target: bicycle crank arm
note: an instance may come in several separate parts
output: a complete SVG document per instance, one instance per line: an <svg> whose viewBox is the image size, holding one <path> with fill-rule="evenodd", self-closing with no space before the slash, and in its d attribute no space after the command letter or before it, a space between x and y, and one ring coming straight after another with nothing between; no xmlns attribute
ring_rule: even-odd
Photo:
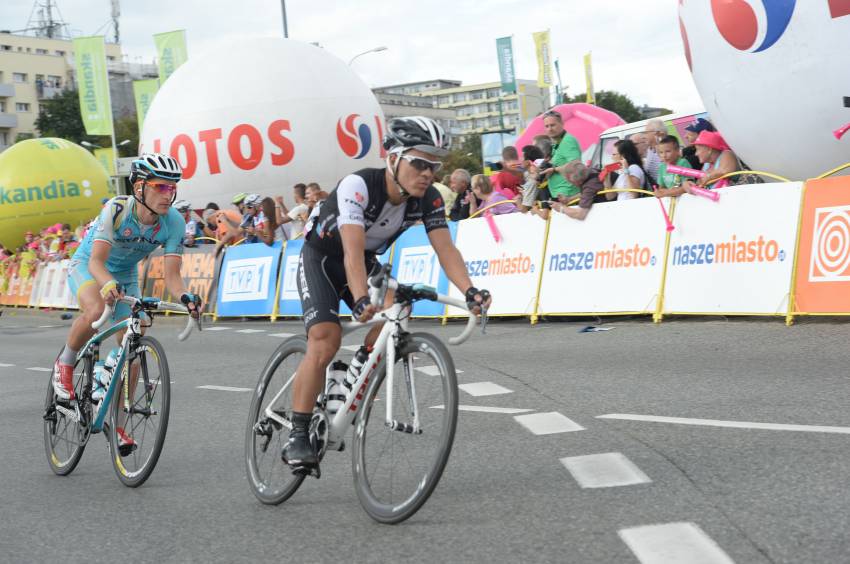
<svg viewBox="0 0 850 564"><path fill-rule="evenodd" d="M394 419L393 421L385 423L387 426L393 430L410 434L421 434L423 433L422 429L415 430L414 426L408 424L402 423Z"/></svg>
<svg viewBox="0 0 850 564"><path fill-rule="evenodd" d="M149 417L153 415L158 415L158 411L147 408L141 408L131 407L129 411L130 414L137 414L142 415L146 417ZM127 410L124 411L127 412Z"/></svg>
<svg viewBox="0 0 850 564"><path fill-rule="evenodd" d="M78 412L66 408L62 406L57 404L56 409L67 417L71 418L75 423L80 423L80 416Z"/></svg>

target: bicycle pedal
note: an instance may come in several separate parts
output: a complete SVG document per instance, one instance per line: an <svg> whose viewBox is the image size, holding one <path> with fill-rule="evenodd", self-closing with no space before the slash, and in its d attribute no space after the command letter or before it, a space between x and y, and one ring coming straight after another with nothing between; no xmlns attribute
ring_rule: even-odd
<svg viewBox="0 0 850 564"><path fill-rule="evenodd" d="M318 466L315 467L303 466L292 467L292 475L308 477L306 476L312 476L318 479L321 477L321 472Z"/></svg>

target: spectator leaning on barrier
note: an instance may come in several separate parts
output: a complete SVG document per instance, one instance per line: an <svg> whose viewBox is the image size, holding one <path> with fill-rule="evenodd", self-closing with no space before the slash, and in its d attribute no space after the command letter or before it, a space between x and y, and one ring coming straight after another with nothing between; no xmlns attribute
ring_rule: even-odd
<svg viewBox="0 0 850 564"><path fill-rule="evenodd" d="M658 145L662 139L669 135L667 128L661 120L657 119L653 119L646 123L645 136L648 145L643 167L653 181L653 185L657 183L658 174L658 170L662 162L659 152Z"/></svg>
<svg viewBox="0 0 850 564"><path fill-rule="evenodd" d="M523 181L523 173L521 169L521 164L517 150L514 146L505 146L502 151L501 170L490 176L489 181L494 191L502 194L508 199L518 201L521 196L521 185Z"/></svg>
<svg viewBox="0 0 850 564"><path fill-rule="evenodd" d="M441 182L435 181L432 183L442 197L446 210L446 214L448 218L448 212L453 204L456 197L456 195L446 183L450 182L450 175L448 174L442 175Z"/></svg>
<svg viewBox="0 0 850 564"><path fill-rule="evenodd" d="M668 135L662 139L659 145L659 153L663 162L659 168L658 179L658 185L655 191L656 197L675 197L684 193L684 188L682 188L683 178L681 175L666 172L668 165L673 165L686 168L691 168L689 161L681 156L679 141L676 137Z"/></svg>
<svg viewBox="0 0 850 564"><path fill-rule="evenodd" d="M599 170L589 168L579 161L575 161L566 165L564 174L571 183L580 187L578 207L568 205L573 198L569 199L564 197L559 198L558 202L552 203L552 209L578 220L584 220L589 212L598 194L605 187L599 179Z"/></svg>
<svg viewBox="0 0 850 564"><path fill-rule="evenodd" d="M492 186L488 178L484 174L479 174L472 177L472 189L476 197L481 200L481 209L488 209L492 214L497 215L514 213L518 211L514 202L503 194L495 191ZM477 211L478 207L475 202L471 202L470 207L470 213L473 214ZM491 208L494 204L498 204Z"/></svg>
<svg viewBox="0 0 850 564"><path fill-rule="evenodd" d="M551 198L556 198L561 195L572 196L578 194L579 189L564 178L560 168L570 162L581 159L581 150L577 139L564 129L562 116L558 111L550 110L543 114L543 124L547 135L552 143L551 168L544 169L542 173L548 180L548 188Z"/></svg>
<svg viewBox="0 0 850 564"><path fill-rule="evenodd" d="M534 145L528 145L522 148L522 154L523 160L522 165L524 169L524 181L521 188L522 190L521 211L527 212L533 207L538 198L539 188L538 177L539 173L539 169L537 165L543 163L543 153L540 148Z"/></svg>
<svg viewBox="0 0 850 564"><path fill-rule="evenodd" d="M274 218L274 204L270 198L264 198L258 194L251 194L245 197L243 202L246 214L243 218L241 226L245 231L246 243L255 243L261 241L268 245L272 245L275 240L275 233L277 229L277 225Z"/></svg>
<svg viewBox="0 0 850 564"><path fill-rule="evenodd" d="M709 184L727 174L740 170L738 159L728 146L720 133L716 132L702 131L695 141L696 151L702 165L702 170L706 175L695 183L699 186L711 188ZM693 182L686 181L683 188L688 191Z"/></svg>
<svg viewBox="0 0 850 564"><path fill-rule="evenodd" d="M456 195L448 215L450 220L455 221L460 221L466 219L470 216L470 209L471 205L477 206L481 204L477 199L471 188L471 174L465 169L459 169L453 171L450 177L450 186L452 190Z"/></svg>
<svg viewBox="0 0 850 564"><path fill-rule="evenodd" d="M306 194L307 186L301 182L293 186L293 198L296 204L291 210L286 207L282 196L275 197L275 211L278 223L281 225L288 225L288 238L294 238L302 234L309 214L309 208L306 202Z"/></svg>
<svg viewBox="0 0 850 564"><path fill-rule="evenodd" d="M641 167L646 175L647 169L646 171L647 162L651 162L655 167L657 173L657 169L660 164L660 160L655 152L649 150L649 143L648 139L649 135L645 133L638 133L630 136L630 140L634 145L641 160ZM648 174L647 178L647 182L650 187L656 183L656 177Z"/></svg>
<svg viewBox="0 0 850 564"><path fill-rule="evenodd" d="M700 169L702 165L699 160L696 154L696 147L693 143L702 131L708 131L712 132L716 130L712 124L707 120L703 118L699 118L685 128L684 135L685 146L682 152L682 156L690 162L689 168Z"/></svg>
<svg viewBox="0 0 850 564"><path fill-rule="evenodd" d="M233 210L219 210L212 213L207 219L207 223L209 227L213 232L213 236L217 241L215 251L216 257L225 245L230 245L239 241L243 236L240 226L243 217L237 212Z"/></svg>
<svg viewBox="0 0 850 564"><path fill-rule="evenodd" d="M648 189L646 175L642 165L642 160L634 143L629 140L621 140L615 143L611 158L616 162L620 162L621 166L618 178L612 187L611 182L611 175L606 176L604 187L620 189ZM632 192L620 192L606 194L607 200L627 200L636 198L639 194Z"/></svg>

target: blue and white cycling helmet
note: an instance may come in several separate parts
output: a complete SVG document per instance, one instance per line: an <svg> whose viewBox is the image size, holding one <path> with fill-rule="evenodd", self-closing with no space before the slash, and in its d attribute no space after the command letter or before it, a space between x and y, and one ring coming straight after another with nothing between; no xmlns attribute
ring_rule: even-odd
<svg viewBox="0 0 850 564"><path fill-rule="evenodd" d="M250 194L245 197L243 201L242 200L243 205L249 208L259 208L262 203L263 199L261 195L257 194Z"/></svg>
<svg viewBox="0 0 850 564"><path fill-rule="evenodd" d="M172 205L178 212L183 213L189 212L191 209L191 203L186 200L176 200Z"/></svg>
<svg viewBox="0 0 850 564"><path fill-rule="evenodd" d="M171 156L161 153L144 153L131 163L131 168L129 178L131 184L135 184L137 180L146 180L150 178L158 178L177 182L181 180L182 176L182 168L178 162Z"/></svg>

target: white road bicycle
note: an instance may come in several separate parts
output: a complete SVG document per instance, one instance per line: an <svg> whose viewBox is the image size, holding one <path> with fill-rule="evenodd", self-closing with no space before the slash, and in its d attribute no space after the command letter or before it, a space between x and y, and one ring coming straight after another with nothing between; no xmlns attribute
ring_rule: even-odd
<svg viewBox="0 0 850 564"><path fill-rule="evenodd" d="M345 403L332 416L327 412L324 394L320 395L310 426L310 437L315 443L321 459L328 450L343 451L348 429L354 424L352 460L355 488L362 507L376 521L389 524L402 522L417 512L430 496L440 479L451 451L456 427L458 404L458 392L455 368L449 352L439 339L427 333L408 333L407 326L413 303L420 300L431 300L468 310L464 301L440 295L429 286L400 284L390 276L387 264L382 271L368 280L373 304L382 304L387 289L395 290L394 304L367 323L351 322L343 324L343 335L379 323L386 322ZM264 504L277 505L291 497L306 478L296 474L281 460L281 450L288 439L291 425L292 386L297 368L306 353L307 342L304 336L294 336L282 343L271 356L260 376L251 405L246 431L246 459L248 480L255 496ZM455 345L465 342L474 329L477 318L469 312L468 322L462 334L448 341ZM401 373L401 383L395 378Z"/></svg>

